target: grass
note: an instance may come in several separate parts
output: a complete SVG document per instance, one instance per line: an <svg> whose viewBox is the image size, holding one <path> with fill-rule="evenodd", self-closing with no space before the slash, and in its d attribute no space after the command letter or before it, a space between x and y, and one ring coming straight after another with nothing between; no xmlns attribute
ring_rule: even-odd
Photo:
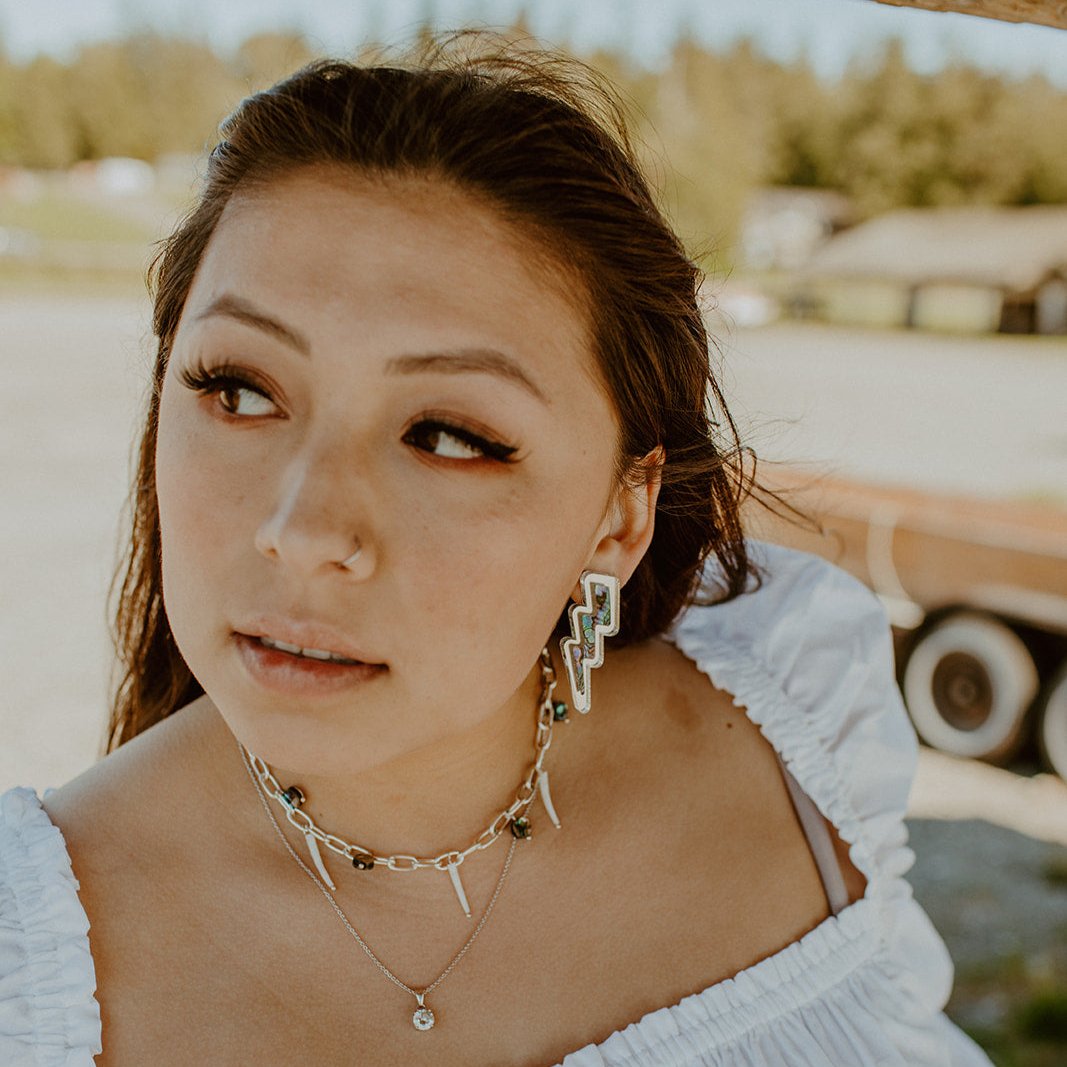
<svg viewBox="0 0 1067 1067"><path fill-rule="evenodd" d="M1062 987L1051 987L1035 992L1018 1008L1013 1021L1013 1026L1020 1035L1029 1040L1057 1043L1067 1051L1067 986Z"/></svg>
<svg viewBox="0 0 1067 1067"><path fill-rule="evenodd" d="M1045 862L1042 869L1042 877L1047 884L1056 887L1061 887L1067 890L1067 856L1057 854Z"/></svg>
<svg viewBox="0 0 1067 1067"><path fill-rule="evenodd" d="M955 987L946 1011L988 1054L997 1067L1062 1067L1067 1061L1067 958L1051 957L1036 963L1017 953L957 970ZM973 1022L983 1005L991 1002L998 1006L998 1021L986 1023Z"/></svg>
<svg viewBox="0 0 1067 1067"><path fill-rule="evenodd" d="M25 255L0 256L0 289L7 295L30 293L143 297L145 291L143 274L159 231L154 219L155 209L144 202L83 195L54 184L43 188L37 195L26 199L0 195L0 228L28 235L30 244ZM161 221L170 202L160 197L159 208Z"/></svg>
<svg viewBox="0 0 1067 1067"><path fill-rule="evenodd" d="M8 198L0 198L0 227L27 231L44 240L64 240L94 242L148 244L156 235L145 225L124 215L121 202L110 204L93 203L70 195L48 191L36 198L24 201Z"/></svg>
<svg viewBox="0 0 1067 1067"><path fill-rule="evenodd" d="M69 270L51 266L6 262L0 258L0 290L6 298L22 294L68 296L94 296L147 298L143 272L132 271L84 270Z"/></svg>

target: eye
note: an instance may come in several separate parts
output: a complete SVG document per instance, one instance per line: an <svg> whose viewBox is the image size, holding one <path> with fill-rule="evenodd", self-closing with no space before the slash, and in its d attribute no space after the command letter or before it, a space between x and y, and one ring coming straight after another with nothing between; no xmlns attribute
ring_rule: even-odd
<svg viewBox="0 0 1067 1067"><path fill-rule="evenodd" d="M209 369L201 363L193 367L180 370L177 376L183 385L203 396L217 396L219 404L227 414L237 418L247 418L272 415L277 412L277 407L263 386L252 381L247 373L228 364Z"/></svg>
<svg viewBox="0 0 1067 1067"><path fill-rule="evenodd" d="M248 386L229 385L221 387L217 391L220 404L229 414L248 417L271 414L274 408L273 402L258 390Z"/></svg>
<svg viewBox="0 0 1067 1067"><path fill-rule="evenodd" d="M513 447L489 440L464 428L438 420L424 420L415 424L403 437L405 442L441 458L464 460L476 460L484 458L506 462L517 449Z"/></svg>
<svg viewBox="0 0 1067 1067"><path fill-rule="evenodd" d="M463 459L481 456L485 453L476 446L443 429L430 431L426 439L434 454L445 457Z"/></svg>

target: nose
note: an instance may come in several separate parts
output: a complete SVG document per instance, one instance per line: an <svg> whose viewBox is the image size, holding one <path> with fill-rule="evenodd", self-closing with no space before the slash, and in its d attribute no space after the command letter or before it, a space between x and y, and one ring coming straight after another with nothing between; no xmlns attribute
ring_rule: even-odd
<svg viewBox="0 0 1067 1067"><path fill-rule="evenodd" d="M368 531L357 517L358 509L352 505L354 487L350 478L340 476L335 464L305 454L289 465L281 482L275 504L256 530L254 541L256 549L264 556L305 577L333 572L354 577L367 578L374 570L376 553Z"/></svg>

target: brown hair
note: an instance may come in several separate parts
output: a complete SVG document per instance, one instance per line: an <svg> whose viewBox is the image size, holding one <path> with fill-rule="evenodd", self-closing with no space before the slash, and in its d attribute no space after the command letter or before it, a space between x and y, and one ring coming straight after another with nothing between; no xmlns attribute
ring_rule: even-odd
<svg viewBox="0 0 1067 1067"><path fill-rule="evenodd" d="M122 569L114 627L121 672L110 717L109 751L203 693L173 641L163 605L159 521L154 475L159 395L169 353L192 280L222 211L236 190L306 165L341 165L372 175L419 176L442 180L479 196L583 279L597 362L619 416L618 476L633 480L648 475L637 461L662 443L666 452L653 541L623 592L621 644L661 634L697 591L703 563L713 553L719 563L719 603L740 595L757 572L747 553L739 513L746 491L743 448L709 364L709 343L696 293L703 277L658 208L636 160L617 95L594 70L572 59L478 35L456 34L407 65L365 66L330 59L314 62L271 88L246 98L223 123L197 203L161 248L150 273L158 350L132 501L132 535Z"/></svg>

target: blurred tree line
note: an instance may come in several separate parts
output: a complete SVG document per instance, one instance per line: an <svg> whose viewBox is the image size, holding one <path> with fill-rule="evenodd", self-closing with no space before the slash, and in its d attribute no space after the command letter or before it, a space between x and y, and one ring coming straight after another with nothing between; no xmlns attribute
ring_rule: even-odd
<svg viewBox="0 0 1067 1067"><path fill-rule="evenodd" d="M85 46L66 64L43 54L22 65L9 60L0 45L0 163L43 169L64 168L78 161L122 156L154 161L170 153L199 154L213 145L218 122L246 93L265 86L314 57L301 36L266 33L247 39L233 55L221 55L204 42L142 33L127 39Z"/></svg>
<svg viewBox="0 0 1067 1067"><path fill-rule="evenodd" d="M726 53L712 53L690 42L681 42L664 72L650 73L613 54L595 54L588 59L622 87L636 111L638 139L646 144L649 168L664 189L666 206L687 239L730 241L749 191L763 184L785 184L838 189L851 197L861 218L899 206L1067 202L1067 95L1039 76L1018 83L959 64L930 77L909 69L900 42L891 43L877 60L854 64L838 83L822 82L805 63L781 65L744 42ZM155 160L169 153L200 153L213 142L218 121L245 93L268 84L313 57L309 45L297 35L265 34L248 39L234 54L222 55L204 42L142 34L124 40L86 46L65 64L43 55L21 65L6 57L0 44L0 163L57 169L82 160L118 155Z"/></svg>
<svg viewBox="0 0 1067 1067"><path fill-rule="evenodd" d="M825 83L804 63L780 65L744 42L727 53L713 54L687 42L678 46L663 74L634 71L613 55L596 55L594 63L624 85L641 112L642 137L675 174L667 177L667 196L684 236L733 237L744 203L754 186L783 185L836 189L851 198L858 220L898 207L984 204L1013 205L1067 203L1067 94L1039 75L1015 82L959 63L933 76L919 74L906 65L902 42L892 41L874 62L854 63L839 82Z"/></svg>

